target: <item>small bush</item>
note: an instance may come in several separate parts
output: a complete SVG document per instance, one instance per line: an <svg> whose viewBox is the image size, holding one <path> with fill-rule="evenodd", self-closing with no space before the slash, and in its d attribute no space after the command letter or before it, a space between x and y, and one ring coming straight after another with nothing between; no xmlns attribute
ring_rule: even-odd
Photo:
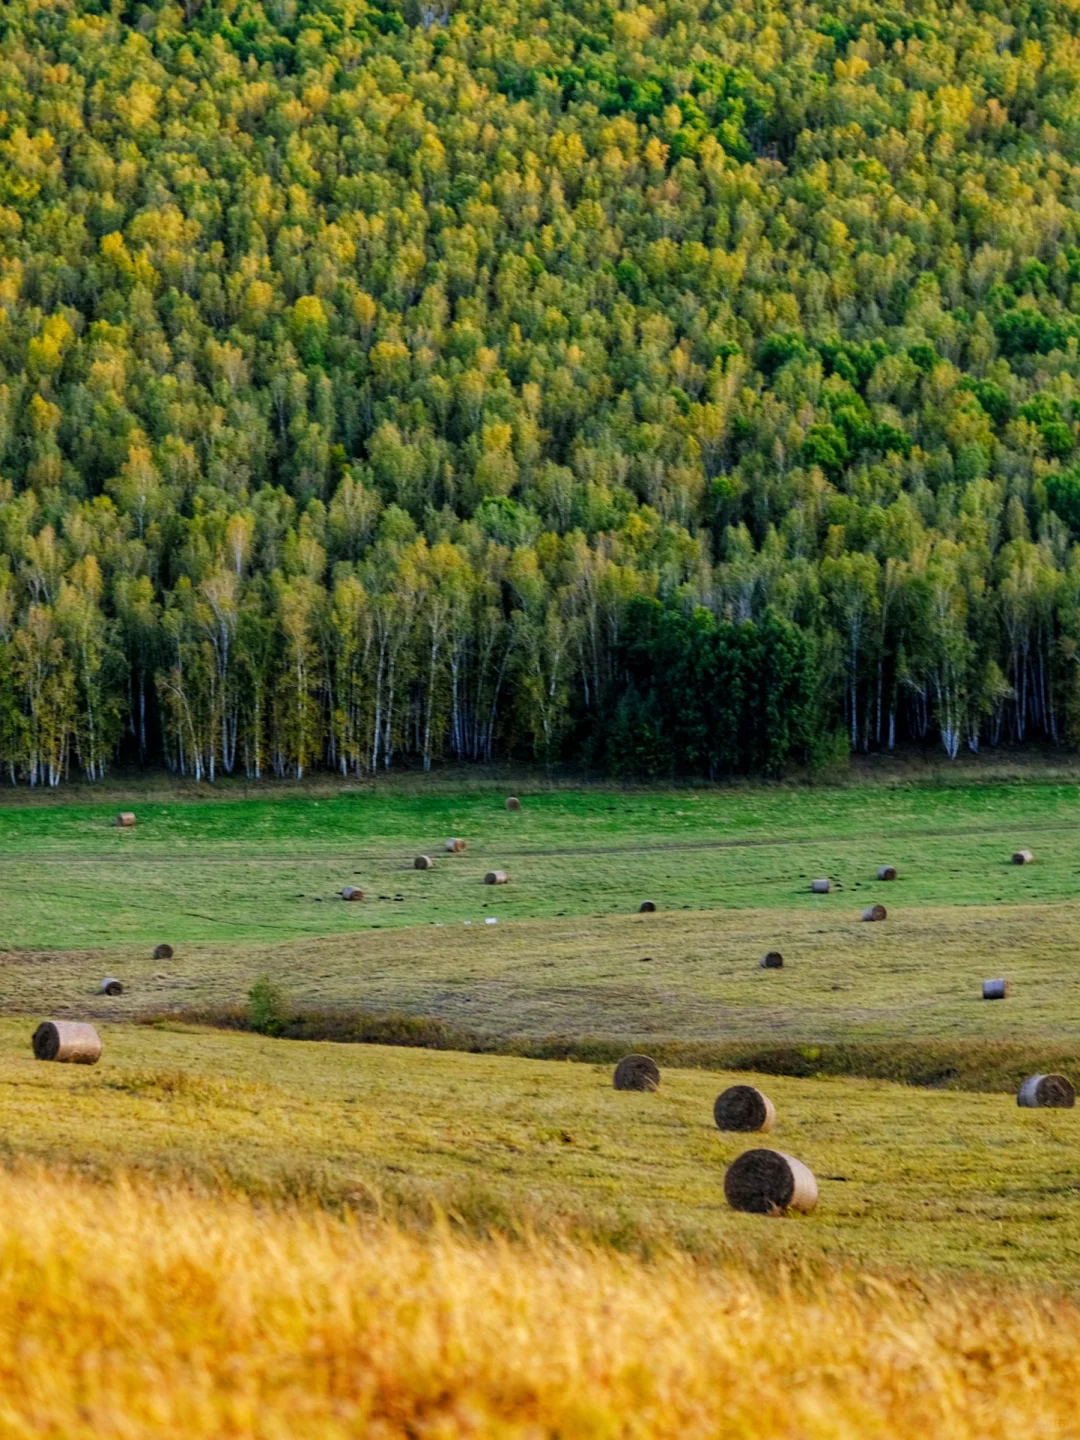
<svg viewBox="0 0 1080 1440"><path fill-rule="evenodd" d="M262 1034L276 1037L282 1035L291 1018L291 1010L284 992L264 974L257 980L248 992L248 1022L250 1029Z"/></svg>

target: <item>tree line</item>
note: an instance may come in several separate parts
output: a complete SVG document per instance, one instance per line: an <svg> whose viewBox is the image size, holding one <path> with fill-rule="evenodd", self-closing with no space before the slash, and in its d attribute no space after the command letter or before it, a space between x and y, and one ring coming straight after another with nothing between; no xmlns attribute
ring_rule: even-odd
<svg viewBox="0 0 1080 1440"><path fill-rule="evenodd" d="M774 772L822 753L929 742L945 749L1080 739L1077 597L1080 526L1080 198L1077 11L1063 3L778 4L771 0L546 1L248 0L11 0L0 10L0 766L13 783L100 777L118 757L195 776L378 772L396 765L530 755L629 774Z"/></svg>

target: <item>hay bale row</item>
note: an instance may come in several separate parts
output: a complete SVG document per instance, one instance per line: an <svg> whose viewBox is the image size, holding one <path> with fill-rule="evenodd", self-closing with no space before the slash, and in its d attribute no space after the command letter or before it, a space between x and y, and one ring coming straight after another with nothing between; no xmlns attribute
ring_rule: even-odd
<svg viewBox="0 0 1080 1440"><path fill-rule="evenodd" d="M1037 1074L1028 1078L1020 1088L1017 1097L1017 1105L1022 1108L1074 1108L1076 1096L1074 1086L1065 1076L1058 1074Z"/></svg>
<svg viewBox="0 0 1080 1440"><path fill-rule="evenodd" d="M491 870L485 875L483 883L486 885L504 885L508 883L508 878L506 872L501 870Z"/></svg>
<svg viewBox="0 0 1080 1440"><path fill-rule="evenodd" d="M32 1041L33 1055L39 1060L91 1065L97 1063L102 1053L102 1043L95 1027L90 1023L67 1021L48 1021L39 1025L33 1034Z"/></svg>
<svg viewBox="0 0 1080 1440"><path fill-rule="evenodd" d="M984 980L982 988L982 999L987 1000L997 1000L1008 998L1010 991L1010 983L1007 978Z"/></svg>
<svg viewBox="0 0 1080 1440"><path fill-rule="evenodd" d="M748 1085L736 1085L728 1088L719 1095L714 1103L714 1120L718 1130L738 1132L767 1132L773 1129L776 1119L775 1107L769 1098L756 1088Z"/></svg>
<svg viewBox="0 0 1080 1440"><path fill-rule="evenodd" d="M818 1201L818 1186L813 1173L800 1161L782 1152L769 1149L753 1149L738 1157L728 1169L724 1181L725 1198L733 1209L751 1214L781 1215L790 1210L811 1213Z"/></svg>
<svg viewBox="0 0 1080 1440"><path fill-rule="evenodd" d="M613 1084L617 1091L642 1091L655 1092L660 1086L660 1071L655 1062L648 1056L637 1054L630 1054L620 1060L615 1068Z"/></svg>
<svg viewBox="0 0 1080 1440"><path fill-rule="evenodd" d="M737 1158L727 1170L724 1183L725 1197L731 1207L744 1213L781 1215L791 1210L809 1214L815 1207L819 1199L816 1179L808 1167L790 1155L770 1149L754 1149ZM726 1132L768 1133L776 1122L775 1108L767 1096L753 1086L738 1085L727 1088L714 1102L714 1120L719 1129ZM631 1053L620 1060L614 1071L614 1089L622 1091L657 1092L660 1082L660 1069L650 1057Z"/></svg>

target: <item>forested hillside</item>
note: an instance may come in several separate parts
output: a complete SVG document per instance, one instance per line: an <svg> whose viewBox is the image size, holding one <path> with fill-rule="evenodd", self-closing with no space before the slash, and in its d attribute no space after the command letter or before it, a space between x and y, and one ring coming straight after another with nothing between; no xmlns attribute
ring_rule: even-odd
<svg viewBox="0 0 1080 1440"><path fill-rule="evenodd" d="M1080 11L1061 0L911 5L681 0L644 5L542 0L219 0L6 0L0 12L0 762L12 782L100 776L117 756L198 775L371 771L393 763L530 754L629 773L773 771L840 736L860 750L924 739L946 747L1079 737L1080 538Z"/></svg>

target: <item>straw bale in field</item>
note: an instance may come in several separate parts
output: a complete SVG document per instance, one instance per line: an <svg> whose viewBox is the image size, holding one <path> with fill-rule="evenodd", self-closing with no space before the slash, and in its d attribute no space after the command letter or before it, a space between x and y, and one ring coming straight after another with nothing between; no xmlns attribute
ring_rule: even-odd
<svg viewBox="0 0 1080 1440"><path fill-rule="evenodd" d="M656 911L657 907L655 902L651 900L643 900L639 906L639 913L652 913Z"/></svg>
<svg viewBox="0 0 1080 1440"><path fill-rule="evenodd" d="M1008 998L1010 991L1010 983L1008 979L1001 978L983 981L982 998L986 1000L995 1000Z"/></svg>
<svg viewBox="0 0 1080 1440"><path fill-rule="evenodd" d="M752 1132L767 1132L773 1129L776 1117L775 1109L771 1100L755 1087L740 1084L728 1088L719 1095L714 1104L714 1118L717 1128L723 1131Z"/></svg>
<svg viewBox="0 0 1080 1440"><path fill-rule="evenodd" d="M769 951L763 956L759 962L759 967L766 969L776 969L783 968L784 963L782 954L777 951Z"/></svg>
<svg viewBox="0 0 1080 1440"><path fill-rule="evenodd" d="M521 803L519 799L515 797L507 797L505 804L507 811L517 811L521 809Z"/></svg>
<svg viewBox="0 0 1080 1440"><path fill-rule="evenodd" d="M619 1061L614 1073L614 1089L625 1091L656 1091L660 1083L660 1071L655 1062L648 1056L637 1054L632 1054L624 1057Z"/></svg>
<svg viewBox="0 0 1080 1440"><path fill-rule="evenodd" d="M1012 863L1016 865L1025 865L1033 863L1034 857L1032 850L1022 849L1013 853L1012 858Z"/></svg>
<svg viewBox="0 0 1080 1440"><path fill-rule="evenodd" d="M1071 1082L1062 1074L1035 1074L1028 1078L1020 1088L1017 1098L1018 1107L1026 1108L1073 1108L1075 1104L1075 1090Z"/></svg>
<svg viewBox="0 0 1080 1440"><path fill-rule="evenodd" d="M818 1202L818 1187L814 1175L802 1162L782 1152L769 1149L755 1149L746 1152L735 1160L726 1173L724 1185L726 1199L733 1209L754 1214L780 1215L791 1209L809 1214Z"/></svg>
<svg viewBox="0 0 1080 1440"><path fill-rule="evenodd" d="M880 904L875 904L864 909L862 915L862 920L866 922L879 922L884 921L887 917L886 907Z"/></svg>
<svg viewBox="0 0 1080 1440"><path fill-rule="evenodd" d="M506 872L501 870L488 871L484 878L483 883L487 885L503 885L509 882Z"/></svg>
<svg viewBox="0 0 1080 1440"><path fill-rule="evenodd" d="M361 888L345 885L340 892L342 900L354 902L359 902L364 900L364 892Z"/></svg>
<svg viewBox="0 0 1080 1440"><path fill-rule="evenodd" d="M467 842L461 838L450 838L445 843L445 849L448 853L457 854L464 853L467 847Z"/></svg>
<svg viewBox="0 0 1080 1440"><path fill-rule="evenodd" d="M830 892L831 888L831 881L827 878L820 878L812 881L811 889L814 894L826 894Z"/></svg>
<svg viewBox="0 0 1080 1440"><path fill-rule="evenodd" d="M895 881L897 878L897 871L895 867L890 865L880 866L877 872L877 879L880 881Z"/></svg>
<svg viewBox="0 0 1080 1440"><path fill-rule="evenodd" d="M136 817L134 812L120 812L116 818L116 824L118 828L130 828L136 825Z"/></svg>
<svg viewBox="0 0 1080 1440"><path fill-rule="evenodd" d="M35 1059L80 1064L96 1064L102 1053L102 1043L94 1025L84 1022L62 1021L48 1021L39 1025L33 1034L32 1045Z"/></svg>
<svg viewBox="0 0 1080 1440"><path fill-rule="evenodd" d="M118 979L111 977L107 977L101 981L97 993L110 996L117 996L123 993L123 985Z"/></svg>
<svg viewBox="0 0 1080 1440"><path fill-rule="evenodd" d="M418 855L414 860L414 869L422 871L429 870L434 868L434 863L432 859L425 855Z"/></svg>
<svg viewBox="0 0 1080 1440"><path fill-rule="evenodd" d="M174 951L172 946L166 943L162 943L155 947L152 958L157 961L173 959Z"/></svg>

